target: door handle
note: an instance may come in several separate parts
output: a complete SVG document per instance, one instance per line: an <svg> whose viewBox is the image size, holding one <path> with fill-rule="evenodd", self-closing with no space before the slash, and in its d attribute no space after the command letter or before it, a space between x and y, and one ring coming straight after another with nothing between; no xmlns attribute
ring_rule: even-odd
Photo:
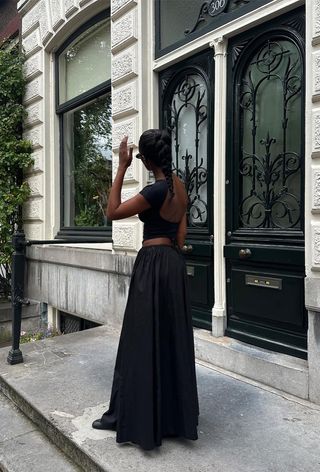
<svg viewBox="0 0 320 472"><path fill-rule="evenodd" d="M240 259L245 259L250 258L252 254L250 249L246 248L247 249L240 249L239 251L239 255Z"/></svg>
<svg viewBox="0 0 320 472"><path fill-rule="evenodd" d="M191 253L193 250L193 246L189 244L188 245L184 244L186 245L183 245L181 249L183 253L188 254L186 253Z"/></svg>

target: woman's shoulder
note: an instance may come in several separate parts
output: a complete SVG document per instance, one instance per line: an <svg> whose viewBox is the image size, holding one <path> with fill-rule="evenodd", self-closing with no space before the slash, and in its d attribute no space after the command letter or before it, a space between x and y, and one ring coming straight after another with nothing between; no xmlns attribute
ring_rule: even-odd
<svg viewBox="0 0 320 472"><path fill-rule="evenodd" d="M152 206L157 206L161 203L162 203L165 197L168 190L168 186L166 180L158 180L153 183L146 185L140 192Z"/></svg>
<svg viewBox="0 0 320 472"><path fill-rule="evenodd" d="M167 189L168 187L167 181L164 179L158 179L160 180L155 180L155 181L143 187L142 191L146 190L148 192L154 192L152 191L158 192L158 191L163 189Z"/></svg>

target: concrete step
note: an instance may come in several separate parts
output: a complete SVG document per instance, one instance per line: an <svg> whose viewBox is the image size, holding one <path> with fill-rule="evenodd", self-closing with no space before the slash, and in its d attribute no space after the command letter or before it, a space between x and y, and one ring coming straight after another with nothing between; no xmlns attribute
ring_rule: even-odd
<svg viewBox="0 0 320 472"><path fill-rule="evenodd" d="M229 337L224 337L214 338L209 331L195 328L194 331L196 358L200 360L234 373L238 374L303 399L308 399L308 364L306 360L254 346Z"/></svg>
<svg viewBox="0 0 320 472"><path fill-rule="evenodd" d="M0 433L0 471L7 472L80 472L80 469L76 466L57 448L52 443L18 408L0 392L0 422L1 426Z"/></svg>
<svg viewBox="0 0 320 472"><path fill-rule="evenodd" d="M101 431L92 429L91 422L102 415L108 406L119 334L104 327L97 327L89 330L22 345L25 363L11 366L6 363L8 348L0 348L0 388L5 395L13 400L19 407L50 439L58 447L86 472L165 472L173 470L177 472L214 472L287 472L291 470L302 472L317 472L320 468L320 407L261 384L251 384L249 380L239 376L234 379L232 375L197 363L197 375L200 409L198 441L190 441L180 438L164 439L161 448L146 452L131 443L121 444L116 443L116 433L112 431Z"/></svg>

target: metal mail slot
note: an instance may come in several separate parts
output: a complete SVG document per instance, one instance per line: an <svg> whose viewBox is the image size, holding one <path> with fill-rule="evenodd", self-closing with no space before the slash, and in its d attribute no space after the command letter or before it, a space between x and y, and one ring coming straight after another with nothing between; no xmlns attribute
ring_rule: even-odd
<svg viewBox="0 0 320 472"><path fill-rule="evenodd" d="M281 290L282 290L282 279L266 277L263 277L245 274L245 279L246 285L255 286L274 289Z"/></svg>
<svg viewBox="0 0 320 472"><path fill-rule="evenodd" d="M187 275L193 277L194 277L194 267L192 266L187 265L186 267L187 271Z"/></svg>

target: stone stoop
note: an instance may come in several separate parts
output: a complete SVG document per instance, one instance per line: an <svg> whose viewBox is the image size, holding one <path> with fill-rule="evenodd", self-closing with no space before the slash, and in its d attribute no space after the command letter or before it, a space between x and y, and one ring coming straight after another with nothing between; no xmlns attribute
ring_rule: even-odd
<svg viewBox="0 0 320 472"><path fill-rule="evenodd" d="M0 422L1 426L0 433L0 471L7 472L80 472L81 469L74 465L59 449L55 447L43 433L39 431L31 421L4 395L0 391Z"/></svg>
<svg viewBox="0 0 320 472"><path fill-rule="evenodd" d="M182 438L163 439L162 447L151 451L144 451L132 443L116 444L116 432L95 430L91 427L92 421L99 417L107 409L113 378L113 371L120 333L102 325L96 328L21 345L25 363L11 366L6 363L8 348L0 348L0 391L16 405L74 464L86 472L165 472L170 469L179 472L221 472L263 472L295 470L309 472L319 468L320 446L318 439L320 419L320 406L292 396L288 398L280 392L243 378L237 378L225 372L219 372L219 367L208 367L210 359L222 364L222 356L228 357L227 351L211 342L201 330L196 330L195 337L197 354L207 366L197 363L197 377L200 407L199 441L189 441ZM238 345L238 354L233 353L233 371L240 370L241 362L250 362ZM266 469L271 453L275 468ZM261 370L268 365L266 357L260 366ZM295 371L286 364L288 374ZM300 448L292 447L299 441Z"/></svg>
<svg viewBox="0 0 320 472"><path fill-rule="evenodd" d="M41 411L37 409L33 403L23 396L23 394L1 380L0 383L0 390L14 405L18 407L25 416L31 420L40 431L44 433L51 442L76 465L86 472L108 472L108 469L99 464L89 456L74 442L64 433L64 431L55 425L54 421L50 421ZM1 470L1 455L0 458L0 472ZM9 470L5 469L5 472L12 472ZM20 468L18 472L22 472Z"/></svg>
<svg viewBox="0 0 320 472"><path fill-rule="evenodd" d="M306 360L280 353L273 352L259 347L252 346L238 340L228 337L223 337L215 338L206 330L194 328L195 354L197 359L252 380L263 384L306 400L308 400L308 364Z"/></svg>
<svg viewBox="0 0 320 472"><path fill-rule="evenodd" d="M79 336L83 338L96 335L90 330L74 333L40 341L23 344L20 347L23 353L24 363L13 366L6 364L6 356L9 348L0 348L0 391L30 419L49 439L59 449L77 466L86 472L110 472L110 468L97 457L91 454L88 449L81 446L81 442L73 439L71 431L64 426L64 421L76 416L69 412L61 411L57 407L52 412L50 397L57 384L61 390L58 395L60 401L64 404L64 394L68 396L70 401L74 400L74 405L78 405L76 397L79 392L77 386L69 384L65 391L59 380L64 377L64 381L67 385L73 378L68 368L64 373L63 363L68 361L72 354L68 349L68 341L72 342L72 338ZM77 375L81 377L81 362L77 367ZM97 417L88 418L88 426ZM98 416L103 412L103 405L100 405ZM85 352L85 348L82 343L79 350ZM53 372L58 366L58 369L52 377ZM55 397L54 402L56 407L57 403Z"/></svg>

